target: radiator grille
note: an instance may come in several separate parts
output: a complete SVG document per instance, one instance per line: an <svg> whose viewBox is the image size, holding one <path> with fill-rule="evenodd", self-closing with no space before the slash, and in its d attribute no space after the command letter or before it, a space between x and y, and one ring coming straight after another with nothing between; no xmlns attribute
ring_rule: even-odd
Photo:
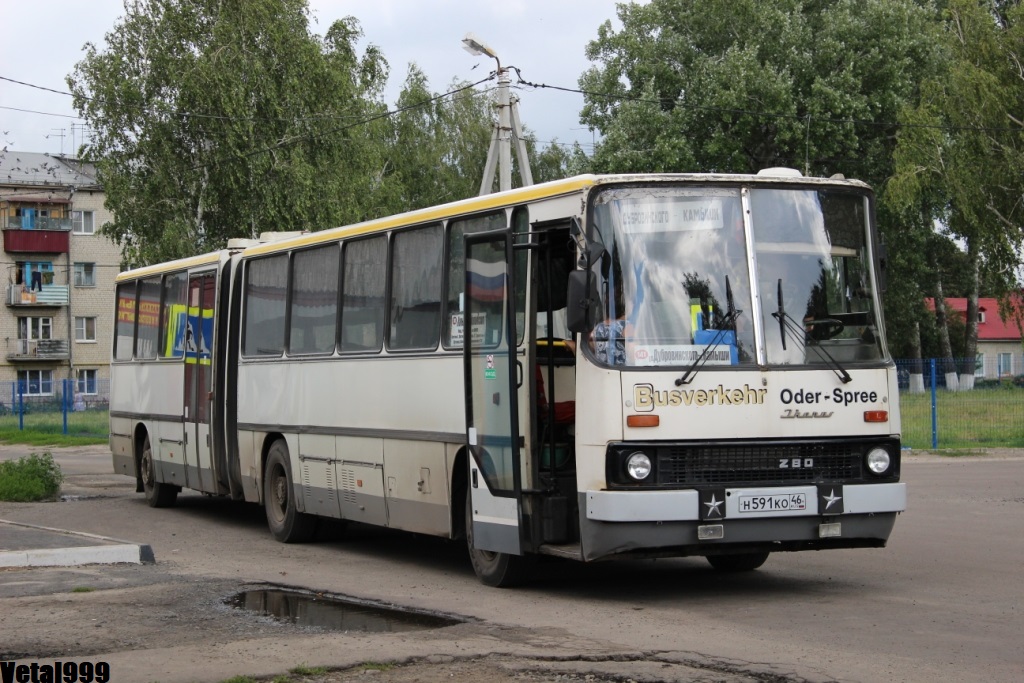
<svg viewBox="0 0 1024 683"><path fill-rule="evenodd" d="M662 446L657 449L656 458L657 484L665 486L736 485L767 483L777 484L834 483L849 483L863 479L862 462L862 446L855 444L789 444L727 444Z"/></svg>

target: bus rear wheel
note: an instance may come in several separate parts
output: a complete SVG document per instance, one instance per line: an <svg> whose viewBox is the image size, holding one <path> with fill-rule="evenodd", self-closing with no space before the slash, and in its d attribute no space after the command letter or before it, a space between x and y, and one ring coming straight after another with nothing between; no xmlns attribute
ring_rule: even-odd
<svg viewBox="0 0 1024 683"><path fill-rule="evenodd" d="M474 571L481 582L485 585L495 587L510 587L518 585L524 581L528 573L529 562L526 557L504 553L481 550L474 547L472 497L471 490L467 488L465 503L465 533L469 554Z"/></svg>
<svg viewBox="0 0 1024 683"><path fill-rule="evenodd" d="M307 541L313 536L316 526L316 517L298 511L295 504L294 489L287 446L283 440L277 440L271 447L268 455L264 477L264 505L269 528L275 539L284 543L298 543Z"/></svg>
<svg viewBox="0 0 1024 683"><path fill-rule="evenodd" d="M157 508L170 507L175 504L177 495L180 489L176 486L156 481L154 459L150 441L148 434L144 439L139 465L140 474L147 503L151 507Z"/></svg>
<svg viewBox="0 0 1024 683"><path fill-rule="evenodd" d="M764 552L760 553L729 554L721 555L710 555L705 558L713 568L721 572L741 572L752 571L762 566L769 556L769 552Z"/></svg>

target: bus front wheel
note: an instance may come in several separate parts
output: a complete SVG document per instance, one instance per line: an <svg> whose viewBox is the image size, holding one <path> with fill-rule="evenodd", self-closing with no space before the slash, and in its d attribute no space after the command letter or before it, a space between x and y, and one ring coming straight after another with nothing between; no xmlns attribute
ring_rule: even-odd
<svg viewBox="0 0 1024 683"><path fill-rule="evenodd" d="M297 543L309 540L315 531L316 517L298 511L295 504L295 492L287 447L283 440L277 440L271 447L268 455L264 477L264 504L269 527L275 539L284 543Z"/></svg>
<svg viewBox="0 0 1024 683"><path fill-rule="evenodd" d="M520 584L525 579L528 572L529 563L526 557L504 553L487 551L476 548L474 544L472 498L471 490L467 488L465 504L465 533L469 554L473 568L480 581L487 586L500 587L510 587Z"/></svg>
<svg viewBox="0 0 1024 683"><path fill-rule="evenodd" d="M710 555L705 558L715 570L722 572L741 572L752 571L762 566L769 556L768 552L760 553L729 554L719 555Z"/></svg>
<svg viewBox="0 0 1024 683"><path fill-rule="evenodd" d="M144 439L139 464L140 474L147 503L151 507L157 508L170 507L174 505L180 487L156 481L154 458L148 434Z"/></svg>

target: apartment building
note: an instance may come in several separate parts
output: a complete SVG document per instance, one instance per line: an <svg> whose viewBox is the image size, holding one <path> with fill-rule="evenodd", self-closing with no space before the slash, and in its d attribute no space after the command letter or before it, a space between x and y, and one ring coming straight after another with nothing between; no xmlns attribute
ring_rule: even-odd
<svg viewBox="0 0 1024 683"><path fill-rule="evenodd" d="M0 337L3 341L3 353L0 359L0 403L8 403L19 385L29 398L59 396L63 379L73 379L76 398L87 403L106 400L113 324L113 283L121 265L120 249L99 231L113 217L104 207L104 195L93 166L71 158L39 153L4 151L0 153L0 224L3 230L3 253L0 259L4 304L0 309Z"/></svg>

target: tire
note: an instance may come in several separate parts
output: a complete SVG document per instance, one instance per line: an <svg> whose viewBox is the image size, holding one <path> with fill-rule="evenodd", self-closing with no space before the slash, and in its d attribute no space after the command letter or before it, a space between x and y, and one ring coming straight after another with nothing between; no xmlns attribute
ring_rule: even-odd
<svg viewBox="0 0 1024 683"><path fill-rule="evenodd" d="M731 554L719 555L710 555L705 558L716 571L732 573L752 571L762 566L769 556L769 552L764 552L760 553Z"/></svg>
<svg viewBox="0 0 1024 683"><path fill-rule="evenodd" d="M174 505L180 488L176 486L156 481L154 460L150 440L147 434L144 440L139 463L140 476L147 503L150 507L159 508L170 507Z"/></svg>
<svg viewBox="0 0 1024 683"><path fill-rule="evenodd" d="M315 532L317 520L315 516L299 512L295 507L294 485L287 446L283 440L277 440L271 447L268 455L263 483L264 505L269 528L275 539L283 543L301 543L309 540Z"/></svg>
<svg viewBox="0 0 1024 683"><path fill-rule="evenodd" d="M468 550L473 569L481 582L485 585L495 587L512 587L520 584L528 577L529 563L528 557L481 550L475 548L473 542L472 515L472 497L471 490L467 487L465 499L465 532Z"/></svg>

